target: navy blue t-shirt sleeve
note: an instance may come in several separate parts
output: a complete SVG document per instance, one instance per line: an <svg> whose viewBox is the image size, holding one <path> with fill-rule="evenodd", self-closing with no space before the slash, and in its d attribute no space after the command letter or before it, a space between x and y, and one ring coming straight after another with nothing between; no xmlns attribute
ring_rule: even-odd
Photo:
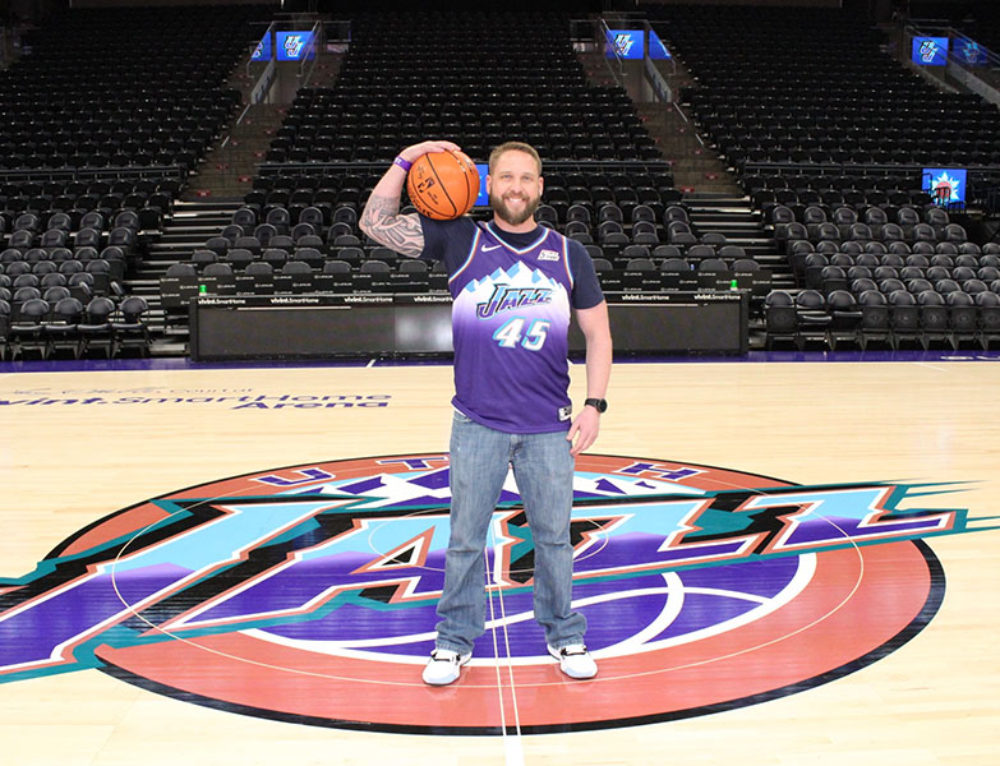
<svg viewBox="0 0 1000 766"><path fill-rule="evenodd" d="M454 274L461 266L467 256L472 239L475 234L475 224L471 219L464 217L450 221L439 221L420 215L420 219L424 238L424 248L420 256L422 260L437 261L445 260L445 266L448 274ZM453 259L462 259L453 263L449 261Z"/></svg>
<svg viewBox="0 0 1000 766"><path fill-rule="evenodd" d="M568 253L570 261L570 269L573 276L574 286L571 301L574 309L589 309L599 304L605 299L591 257L582 244L574 240L569 240Z"/></svg>

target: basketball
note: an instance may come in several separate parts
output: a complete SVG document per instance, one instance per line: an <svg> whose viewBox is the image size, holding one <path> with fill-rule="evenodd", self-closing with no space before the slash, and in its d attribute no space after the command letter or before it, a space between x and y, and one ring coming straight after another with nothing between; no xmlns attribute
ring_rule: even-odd
<svg viewBox="0 0 1000 766"><path fill-rule="evenodd" d="M462 216L471 209L479 193L480 177L476 166L468 156L458 150L424 154L413 163L407 178L407 190L411 203L422 214L435 220L451 220Z"/></svg>

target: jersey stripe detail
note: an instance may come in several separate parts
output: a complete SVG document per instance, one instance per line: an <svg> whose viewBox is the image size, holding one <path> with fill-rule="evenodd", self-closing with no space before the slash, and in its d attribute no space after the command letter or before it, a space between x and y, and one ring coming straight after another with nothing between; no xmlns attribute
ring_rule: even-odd
<svg viewBox="0 0 1000 766"><path fill-rule="evenodd" d="M476 232L466 259L462 265L453 275L449 277L448 283L450 284L456 279L469 267L478 248L482 232L477 226L476 228Z"/></svg>
<svg viewBox="0 0 1000 766"><path fill-rule="evenodd" d="M569 242L568 238L562 235L559 235L561 240L562 248L562 255L564 267L566 270L571 292L575 282L571 268L569 254Z"/></svg>

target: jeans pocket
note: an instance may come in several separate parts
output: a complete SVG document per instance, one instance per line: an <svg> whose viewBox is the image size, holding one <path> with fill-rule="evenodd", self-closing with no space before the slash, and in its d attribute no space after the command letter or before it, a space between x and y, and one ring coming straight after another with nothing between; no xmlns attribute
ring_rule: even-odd
<svg viewBox="0 0 1000 766"><path fill-rule="evenodd" d="M453 421L464 424L469 424L474 422L472 419L460 411L453 408Z"/></svg>

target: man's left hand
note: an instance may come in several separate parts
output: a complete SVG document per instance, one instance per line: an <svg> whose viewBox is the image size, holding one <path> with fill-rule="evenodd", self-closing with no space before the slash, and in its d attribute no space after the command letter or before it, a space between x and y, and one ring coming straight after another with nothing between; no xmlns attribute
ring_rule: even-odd
<svg viewBox="0 0 1000 766"><path fill-rule="evenodd" d="M567 435L567 440L571 442L571 454L575 457L588 448L596 441L599 431L601 414L593 407L586 404L573 421Z"/></svg>

